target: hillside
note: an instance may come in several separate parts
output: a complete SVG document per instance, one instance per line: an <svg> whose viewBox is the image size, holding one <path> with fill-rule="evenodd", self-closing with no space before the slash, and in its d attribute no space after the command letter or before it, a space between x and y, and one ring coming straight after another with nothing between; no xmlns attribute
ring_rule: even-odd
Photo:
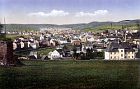
<svg viewBox="0 0 140 89"><path fill-rule="evenodd" d="M129 27L136 29L140 28L139 23L140 25L140 20L122 20L124 21L114 22L92 22L85 24L87 23L77 24L69 24L63 25L47 24L6 24L6 29L9 31L14 31L12 30L17 31L22 30L26 31L31 30L39 30L41 28L47 28L51 27L49 28L56 27L62 27L75 29L86 30L98 30L113 29L119 29Z"/></svg>

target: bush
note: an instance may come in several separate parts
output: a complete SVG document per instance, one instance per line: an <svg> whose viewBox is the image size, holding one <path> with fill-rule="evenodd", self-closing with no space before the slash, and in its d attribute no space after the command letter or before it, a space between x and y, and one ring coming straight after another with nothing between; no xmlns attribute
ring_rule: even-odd
<svg viewBox="0 0 140 89"><path fill-rule="evenodd" d="M89 52L87 53L86 54L86 60L95 59L99 58L103 59L104 57L104 52L91 52L93 53Z"/></svg>

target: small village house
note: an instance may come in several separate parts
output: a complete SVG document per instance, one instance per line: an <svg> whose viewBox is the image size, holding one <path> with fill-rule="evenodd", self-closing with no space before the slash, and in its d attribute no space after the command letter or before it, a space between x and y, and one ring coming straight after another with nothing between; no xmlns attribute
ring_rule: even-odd
<svg viewBox="0 0 140 89"><path fill-rule="evenodd" d="M57 50L52 51L54 52L49 52L48 54L48 58L50 58L50 60L58 60L63 57L62 56Z"/></svg>

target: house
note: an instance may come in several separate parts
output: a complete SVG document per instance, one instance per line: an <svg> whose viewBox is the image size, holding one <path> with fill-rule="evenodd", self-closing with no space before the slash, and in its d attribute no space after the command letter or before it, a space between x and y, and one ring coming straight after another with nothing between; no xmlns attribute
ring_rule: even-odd
<svg viewBox="0 0 140 89"><path fill-rule="evenodd" d="M135 58L136 51L135 50L131 44L127 42L113 42L109 44L105 51L105 60L126 60L130 59L134 60Z"/></svg>
<svg viewBox="0 0 140 89"><path fill-rule="evenodd" d="M21 49L25 48L24 47L24 42L21 41L20 44Z"/></svg>
<svg viewBox="0 0 140 89"><path fill-rule="evenodd" d="M14 41L13 43L13 50L16 50L17 49L17 45Z"/></svg>
<svg viewBox="0 0 140 89"><path fill-rule="evenodd" d="M75 40L71 42L73 46L74 45L81 45L81 41L79 40Z"/></svg>
<svg viewBox="0 0 140 89"><path fill-rule="evenodd" d="M62 38L58 40L58 43L61 44L67 44L68 43L66 39Z"/></svg>
<svg viewBox="0 0 140 89"><path fill-rule="evenodd" d="M106 45L103 43L94 43L93 46L93 51L98 52L104 52L105 48L106 50Z"/></svg>
<svg viewBox="0 0 140 89"><path fill-rule="evenodd" d="M37 51L31 51L29 55L29 58L32 59L37 59L38 58L38 54Z"/></svg>
<svg viewBox="0 0 140 89"><path fill-rule="evenodd" d="M96 40L92 37L88 37L87 40L89 42L94 42Z"/></svg>
<svg viewBox="0 0 140 89"><path fill-rule="evenodd" d="M131 38L134 44L139 45L140 45L140 32L136 32L138 33L132 33Z"/></svg>
<svg viewBox="0 0 140 89"><path fill-rule="evenodd" d="M81 42L84 42L82 43L87 42L87 37L85 36L81 36L80 38Z"/></svg>
<svg viewBox="0 0 140 89"><path fill-rule="evenodd" d="M55 46L59 43L54 39L51 39L50 42L51 46Z"/></svg>
<svg viewBox="0 0 140 89"><path fill-rule="evenodd" d="M37 49L39 46L39 42L36 40L34 40L34 41L30 43L30 47L33 49Z"/></svg>
<svg viewBox="0 0 140 89"><path fill-rule="evenodd" d="M84 53L86 53L86 50L89 49L93 49L93 44L89 42L89 43L82 44L81 52L82 51Z"/></svg>
<svg viewBox="0 0 140 89"><path fill-rule="evenodd" d="M44 36L45 35L41 34L40 39L41 41L44 40Z"/></svg>
<svg viewBox="0 0 140 89"><path fill-rule="evenodd" d="M52 60L58 60L63 57L62 56L57 50L52 51L54 52L49 52L48 54L48 58L50 58Z"/></svg>

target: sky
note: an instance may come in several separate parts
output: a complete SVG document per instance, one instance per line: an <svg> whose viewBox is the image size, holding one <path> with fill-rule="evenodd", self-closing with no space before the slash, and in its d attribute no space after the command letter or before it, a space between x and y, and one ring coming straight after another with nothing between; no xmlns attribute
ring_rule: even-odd
<svg viewBox="0 0 140 89"><path fill-rule="evenodd" d="M100 21L98 22L107 21L118 21L125 20L140 19L140 0L0 0L0 20L2 24L3 22L4 17L6 19L6 23L13 24L67 24L84 23L88 23L94 21Z"/></svg>

